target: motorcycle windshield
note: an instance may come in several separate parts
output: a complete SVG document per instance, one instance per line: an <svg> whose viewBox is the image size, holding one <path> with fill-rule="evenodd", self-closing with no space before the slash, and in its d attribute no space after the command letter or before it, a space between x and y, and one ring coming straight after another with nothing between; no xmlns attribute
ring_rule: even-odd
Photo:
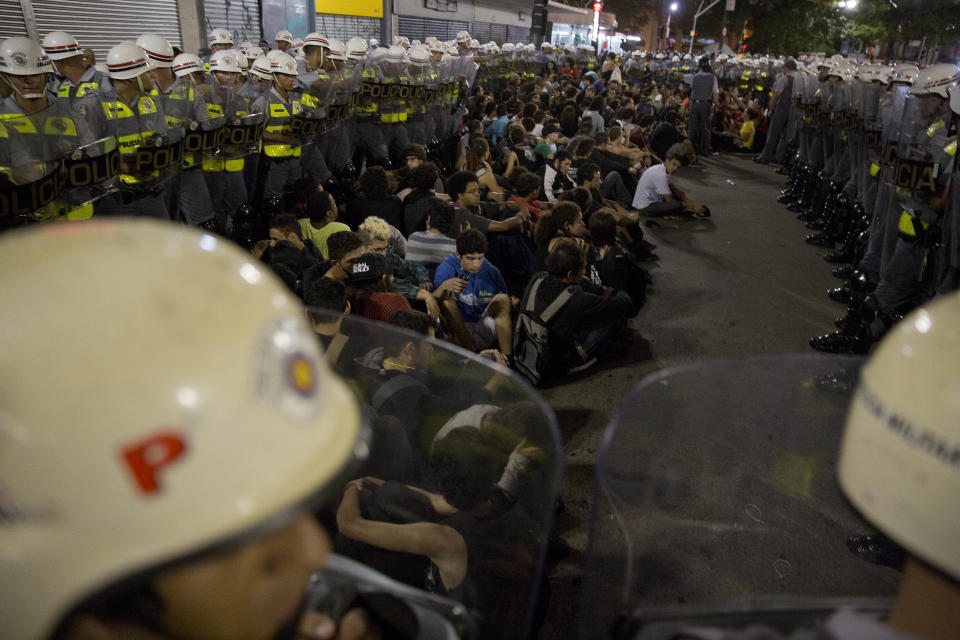
<svg viewBox="0 0 960 640"><path fill-rule="evenodd" d="M892 569L868 563L852 554L846 546L847 536L875 531L849 505L838 487L835 465L846 412L862 361L851 357L785 356L708 363L666 370L645 379L625 400L606 431L597 464L594 500L582 591L580 638L605 638L619 615L655 620L657 609L671 608L696 618L696 611L711 607L748 612L758 599L789 601L796 598L882 597L893 593L899 574Z"/></svg>
<svg viewBox="0 0 960 640"><path fill-rule="evenodd" d="M481 638L521 638L532 626L547 537L560 483L561 446L554 415L541 397L513 373L484 356L469 353L419 333L349 315L345 317L318 310L309 312L330 365L341 375L360 400L373 431L373 445L366 468L357 476L365 479L347 486L336 519L335 551L414 588L461 602L478 624ZM398 303L396 294L360 293L354 309L375 317Z"/></svg>

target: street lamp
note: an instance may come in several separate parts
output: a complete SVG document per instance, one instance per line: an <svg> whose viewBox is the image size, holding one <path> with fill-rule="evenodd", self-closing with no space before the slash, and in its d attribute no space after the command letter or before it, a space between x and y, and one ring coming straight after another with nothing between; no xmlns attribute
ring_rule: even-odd
<svg viewBox="0 0 960 640"><path fill-rule="evenodd" d="M673 13L677 11L679 6L677 2L672 2L669 7L668 19L666 24L665 35L666 46L669 48L670 24Z"/></svg>

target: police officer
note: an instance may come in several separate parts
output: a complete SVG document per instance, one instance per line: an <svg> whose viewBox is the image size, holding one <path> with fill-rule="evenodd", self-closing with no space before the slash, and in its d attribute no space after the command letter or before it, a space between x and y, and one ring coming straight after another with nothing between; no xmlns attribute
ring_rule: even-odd
<svg viewBox="0 0 960 640"><path fill-rule="evenodd" d="M17 232L0 239L1 369L16 372L0 388L5 414L16 417L18 433L0 447L3 525L0 529L0 626L8 638L239 638L262 640L296 632L306 586L312 574L323 567L333 543L310 511L331 503L371 446L352 392L327 368L303 308L280 281L241 250L210 235L155 222L126 220L105 224L92 222L78 233ZM305 637L361 640L381 636L357 609L338 622L320 618L299 630ZM71 332L50 330L69 309Z"/></svg>
<svg viewBox="0 0 960 640"><path fill-rule="evenodd" d="M716 103L719 94L717 78L712 71L707 56L700 59L698 72L690 77L690 114L688 122L688 134L698 153L702 155L710 153L711 139L711 120L712 106Z"/></svg>
<svg viewBox="0 0 960 640"><path fill-rule="evenodd" d="M221 28L215 28L210 33L208 38L212 53L233 48L233 36L227 29Z"/></svg>
<svg viewBox="0 0 960 640"><path fill-rule="evenodd" d="M782 165L785 161L787 152L788 142L785 137L792 104L792 95L796 79L793 72L797 71L797 64L793 58L789 58L784 63L773 87L773 93L769 106L771 116L766 140L763 151L759 156L758 161L764 163L776 162Z"/></svg>
<svg viewBox="0 0 960 640"><path fill-rule="evenodd" d="M293 117L302 112L302 105L294 90L297 78L297 65L295 59L285 53L279 52L271 58L272 85L268 93L256 101L252 107L255 112L265 113L267 117L266 127L263 136L263 150L261 170L263 177L263 199L290 196L302 174L300 160L302 153L302 143L293 133Z"/></svg>
<svg viewBox="0 0 960 640"><path fill-rule="evenodd" d="M53 63L53 67L57 74L62 77L60 84L54 88L57 96L62 98L82 97L90 92L98 90L107 83L106 75L99 71L92 65L88 65L85 60L79 44L75 38L65 31L52 31L43 38L43 49L47 56Z"/></svg>
<svg viewBox="0 0 960 640"><path fill-rule="evenodd" d="M285 52L293 45L294 39L292 34L289 30L283 29L277 32L274 39L280 52Z"/></svg>
<svg viewBox="0 0 960 640"><path fill-rule="evenodd" d="M182 147L177 146L177 133L182 137L182 129L169 129L162 107L150 93L153 88L153 75L145 53L139 46L123 43L110 48L107 57L107 66L111 82L110 88L98 94L102 105L101 135L116 135L121 155L120 180L120 192L114 199L114 205L104 212L157 218L169 220L168 203L168 181L179 169Z"/></svg>

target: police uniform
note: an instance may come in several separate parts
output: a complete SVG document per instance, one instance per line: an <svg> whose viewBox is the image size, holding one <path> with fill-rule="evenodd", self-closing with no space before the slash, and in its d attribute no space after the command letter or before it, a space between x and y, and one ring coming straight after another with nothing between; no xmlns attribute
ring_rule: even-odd
<svg viewBox="0 0 960 640"><path fill-rule="evenodd" d="M263 198L266 200L293 190L296 182L302 175L300 160L303 151L299 141L284 143L264 140L262 156L261 169L264 173ZM274 86L267 95L258 99L254 104L252 111L266 113L266 133L291 136L293 117L302 111L302 106L298 98L292 93L285 100Z"/></svg>
<svg viewBox="0 0 960 640"><path fill-rule="evenodd" d="M714 96L718 94L718 86L716 76L708 71L700 70L691 77L690 114L688 124L688 133L699 154L705 154L710 152L711 140L711 113Z"/></svg>
<svg viewBox="0 0 960 640"><path fill-rule="evenodd" d="M782 139L785 134L790 115L792 95L795 81L795 77L785 69L777 78L774 84L773 91L779 96L768 126L768 132L765 145L760 158L767 162L775 161L782 164L785 160L787 143Z"/></svg>

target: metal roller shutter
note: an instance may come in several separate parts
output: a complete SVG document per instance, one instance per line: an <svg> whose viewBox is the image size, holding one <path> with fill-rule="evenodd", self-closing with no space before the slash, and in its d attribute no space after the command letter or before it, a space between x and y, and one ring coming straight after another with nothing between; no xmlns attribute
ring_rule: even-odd
<svg viewBox="0 0 960 640"><path fill-rule="evenodd" d="M442 41L453 40L459 31L469 31L470 23L464 21L442 20L401 16L398 16L397 25L398 35L407 37L411 40L417 39L423 41L430 36L435 37Z"/></svg>
<svg viewBox="0 0 960 640"><path fill-rule="evenodd" d="M523 44L531 42L530 37L530 29L524 27L508 25L508 41L514 43L521 43Z"/></svg>
<svg viewBox="0 0 960 640"><path fill-rule="evenodd" d="M500 44L507 42L507 25L494 23L490 23L490 39Z"/></svg>
<svg viewBox="0 0 960 640"><path fill-rule="evenodd" d="M490 23L484 22L473 22L469 31L471 37L477 40L483 45L491 40L490 31Z"/></svg>
<svg viewBox="0 0 960 640"><path fill-rule="evenodd" d="M381 34L381 22L379 18L318 13L315 18L317 32L346 42L350 39L357 36L361 37L368 41L372 38L379 39Z"/></svg>
<svg viewBox="0 0 960 640"><path fill-rule="evenodd" d="M17 1L8 1L0 3L0 41L4 40L9 37L28 35L20 3Z"/></svg>
<svg viewBox="0 0 960 640"><path fill-rule="evenodd" d="M244 41L249 41L258 46L262 36L261 16L259 2L255 0L203 0L204 18L204 38L213 28L226 28L233 36L236 45Z"/></svg>
<svg viewBox="0 0 960 640"><path fill-rule="evenodd" d="M106 4L101 0L44 0L33 3L37 28L41 38L53 30L65 30L75 37L83 48L93 49L99 62L105 62L108 49L124 40L133 39L144 33L156 33L166 38L172 46L181 46L177 0L127 0Z"/></svg>

